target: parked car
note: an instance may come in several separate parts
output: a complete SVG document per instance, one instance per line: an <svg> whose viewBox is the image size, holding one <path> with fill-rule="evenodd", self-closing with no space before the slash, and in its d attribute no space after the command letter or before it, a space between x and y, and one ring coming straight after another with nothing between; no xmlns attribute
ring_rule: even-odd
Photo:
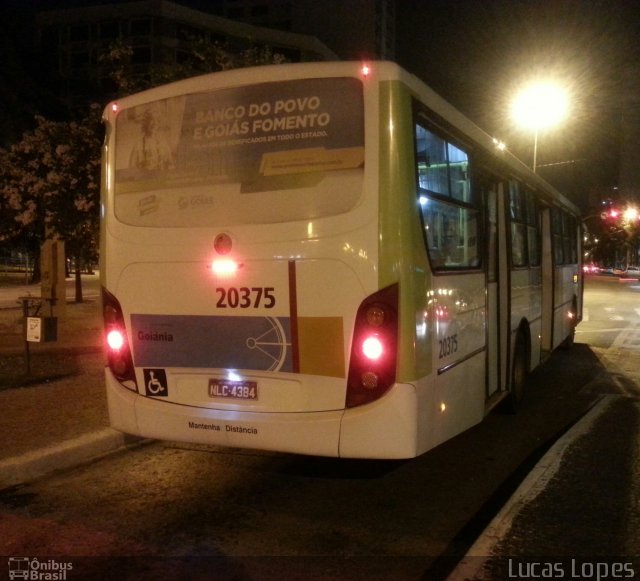
<svg viewBox="0 0 640 581"><path fill-rule="evenodd" d="M617 267L613 269L613 274L617 276L628 277L640 277L640 267L634 265L626 267Z"/></svg>
<svg viewBox="0 0 640 581"><path fill-rule="evenodd" d="M628 267L626 272L627 276L638 277L640 277L640 266L634 265Z"/></svg>

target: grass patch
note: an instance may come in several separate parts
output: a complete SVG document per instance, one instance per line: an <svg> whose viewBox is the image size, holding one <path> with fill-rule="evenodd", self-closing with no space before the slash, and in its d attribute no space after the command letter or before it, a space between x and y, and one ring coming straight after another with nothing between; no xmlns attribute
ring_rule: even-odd
<svg viewBox="0 0 640 581"><path fill-rule="evenodd" d="M17 355L3 355L0 359L0 390L22 387L49 382L78 374L80 369L76 356L71 354L49 353L31 353L30 362L30 373L27 373L25 354Z"/></svg>

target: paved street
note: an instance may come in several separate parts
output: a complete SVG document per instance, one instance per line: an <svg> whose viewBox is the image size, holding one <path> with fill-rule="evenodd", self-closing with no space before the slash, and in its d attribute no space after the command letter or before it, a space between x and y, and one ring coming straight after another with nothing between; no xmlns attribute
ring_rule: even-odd
<svg viewBox="0 0 640 581"><path fill-rule="evenodd" d="M587 286L588 319L581 326L573 350L559 351L534 374L525 407L517 416L492 413L483 423L421 457L408 462L352 462L167 442L145 443L108 440L100 354L80 355L86 372L45 385L0 392L0 404L5 411L3 432L15 434L14 444L23 446L0 459L0 472L23 475L27 483L0 491L0 554L67 557L90 578L109 569L116 579L139 578L142 572L169 580L215 574L220 579L281 579L284 572L291 579L446 579L497 578L490 572L503 571L505 554L515 558L506 566L527 567L535 556L544 555L554 567L565 566L565 555L577 555L590 567L600 551L626 558L636 568L637 547L639 430L638 383L622 369L638 361L637 320L628 318L637 303L637 289L598 280ZM83 340L91 327L99 324L96 301L78 305L68 304L70 317ZM594 348L583 342L618 318L619 331ZM615 305L614 311L596 307L600 293L604 305ZM452 569L461 561L472 569ZM96 327L93 341L98 345L101 337Z"/></svg>

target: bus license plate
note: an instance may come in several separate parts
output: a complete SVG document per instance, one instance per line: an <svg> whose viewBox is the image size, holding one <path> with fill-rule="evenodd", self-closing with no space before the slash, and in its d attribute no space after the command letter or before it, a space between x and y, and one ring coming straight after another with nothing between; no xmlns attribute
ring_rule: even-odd
<svg viewBox="0 0 640 581"><path fill-rule="evenodd" d="M258 400L258 389L257 382L249 381L236 381L217 379L209 379L209 397L245 400Z"/></svg>

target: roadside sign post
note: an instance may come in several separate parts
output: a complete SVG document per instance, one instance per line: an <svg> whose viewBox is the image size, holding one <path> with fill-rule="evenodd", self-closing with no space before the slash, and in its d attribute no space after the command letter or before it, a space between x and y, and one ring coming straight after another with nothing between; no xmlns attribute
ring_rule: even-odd
<svg viewBox="0 0 640 581"><path fill-rule="evenodd" d="M56 299L52 298L27 296L18 298L22 305L23 317L24 321L25 357L26 371L27 375L31 375L31 362L30 343L35 342L49 342L57 340L57 317L53 317L53 311ZM49 316L39 316L43 301L49 303Z"/></svg>

